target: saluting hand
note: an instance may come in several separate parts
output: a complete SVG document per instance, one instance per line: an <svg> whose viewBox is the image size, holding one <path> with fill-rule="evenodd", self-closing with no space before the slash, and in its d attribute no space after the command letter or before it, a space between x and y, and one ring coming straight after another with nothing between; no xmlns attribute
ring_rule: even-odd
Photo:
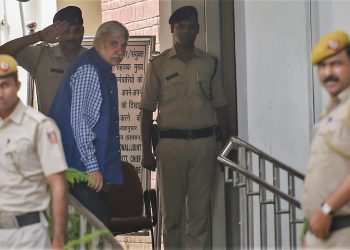
<svg viewBox="0 0 350 250"><path fill-rule="evenodd" d="M67 29L69 27L69 23L65 21L58 21L51 25L40 31L39 35L43 41L47 42L48 43L54 43L58 42L58 40L59 36L63 34Z"/></svg>
<svg viewBox="0 0 350 250"><path fill-rule="evenodd" d="M317 237L322 239L326 239L329 235L329 232L332 221L332 215L327 215L322 212L321 208L320 208L316 210L316 211L312 216L310 220L309 226L311 230L312 233Z"/></svg>
<svg viewBox="0 0 350 250"><path fill-rule="evenodd" d="M93 189L97 191L95 192L99 192L102 189L103 185L103 177L100 171L96 171L88 173L88 176L91 178L92 182L93 183L89 183L88 186Z"/></svg>

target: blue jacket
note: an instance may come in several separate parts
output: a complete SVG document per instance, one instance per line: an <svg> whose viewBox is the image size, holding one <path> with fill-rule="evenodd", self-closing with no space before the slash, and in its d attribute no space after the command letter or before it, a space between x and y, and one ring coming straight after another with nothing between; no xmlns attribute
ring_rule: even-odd
<svg viewBox="0 0 350 250"><path fill-rule="evenodd" d="M49 116L53 118L56 122L61 131L63 145L68 166L75 168L81 171L86 171L86 168L81 161L81 156L78 150L71 124L71 109L72 93L70 85L70 78L81 65L93 65L97 72L99 80L102 99L100 110L100 116L98 121L92 130L96 137L93 143L95 147L95 153L100 171L107 182L114 184L121 184L123 180L121 168L121 161L119 131L118 93L116 77L112 72L112 67L100 57L94 48L92 48L82 55L69 69L60 85L50 111Z"/></svg>

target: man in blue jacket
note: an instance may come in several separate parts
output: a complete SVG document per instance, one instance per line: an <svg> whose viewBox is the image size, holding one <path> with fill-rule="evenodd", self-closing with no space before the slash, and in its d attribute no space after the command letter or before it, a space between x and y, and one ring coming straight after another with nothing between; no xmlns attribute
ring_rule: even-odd
<svg viewBox="0 0 350 250"><path fill-rule="evenodd" d="M68 165L81 171L87 172L93 183L89 185L82 183L71 188L70 192L88 208L104 223L108 226L109 218L109 206L106 193L101 191L106 184L121 184L123 180L121 169L121 163L119 131L118 96L116 78L112 71L112 67L118 65L123 59L129 35L128 31L123 25L116 21L109 21L101 25L96 32L93 48L81 56L70 68L60 86L50 111L50 115L57 123L61 131L63 144Z"/></svg>

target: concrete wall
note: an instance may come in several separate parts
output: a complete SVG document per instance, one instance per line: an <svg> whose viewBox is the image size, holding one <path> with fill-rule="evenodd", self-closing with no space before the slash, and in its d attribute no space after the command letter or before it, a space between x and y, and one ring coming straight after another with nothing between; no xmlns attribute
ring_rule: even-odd
<svg viewBox="0 0 350 250"><path fill-rule="evenodd" d="M320 86L317 73L310 63L310 56L312 48L321 35L339 28L350 32L350 18L347 12L350 7L350 1L275 1L271 0L257 1L235 1L236 56L237 73L238 110L239 136L266 152L304 173L308 157L309 144L312 137L314 124L328 99L328 95Z"/></svg>
<svg viewBox="0 0 350 250"><path fill-rule="evenodd" d="M236 43L237 83L238 93L247 93L243 95L238 95L238 106L239 136L280 160L302 171L305 169L308 154L309 142L311 136L310 123L313 119L310 111L309 86L310 77L309 72L311 68L309 61L311 38L310 32L308 29L310 20L307 1L248 1L236 3L236 13L240 12L236 17L236 37L243 43Z"/></svg>

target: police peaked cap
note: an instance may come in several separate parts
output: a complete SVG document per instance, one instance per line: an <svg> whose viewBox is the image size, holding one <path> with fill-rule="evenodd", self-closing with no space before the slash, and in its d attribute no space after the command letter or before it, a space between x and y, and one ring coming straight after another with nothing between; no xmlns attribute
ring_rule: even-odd
<svg viewBox="0 0 350 250"><path fill-rule="evenodd" d="M186 20L190 20L190 19L193 15L198 23L198 13L195 7L191 6L184 6L175 10L169 19L169 24L174 24L174 23Z"/></svg>
<svg viewBox="0 0 350 250"><path fill-rule="evenodd" d="M16 60L11 56L6 54L0 54L0 78L12 77L17 78L17 72L18 72L17 68L18 64Z"/></svg>
<svg viewBox="0 0 350 250"><path fill-rule="evenodd" d="M321 38L315 46L312 52L311 60L314 65L319 63L324 59L334 55L338 53L350 44L350 42L349 35L344 31L339 31L339 30L327 34Z"/></svg>
<svg viewBox="0 0 350 250"><path fill-rule="evenodd" d="M69 25L83 25L83 23L82 12L80 8L75 6L68 6L60 10L54 15L53 22L54 23L58 21L65 21L69 23Z"/></svg>

